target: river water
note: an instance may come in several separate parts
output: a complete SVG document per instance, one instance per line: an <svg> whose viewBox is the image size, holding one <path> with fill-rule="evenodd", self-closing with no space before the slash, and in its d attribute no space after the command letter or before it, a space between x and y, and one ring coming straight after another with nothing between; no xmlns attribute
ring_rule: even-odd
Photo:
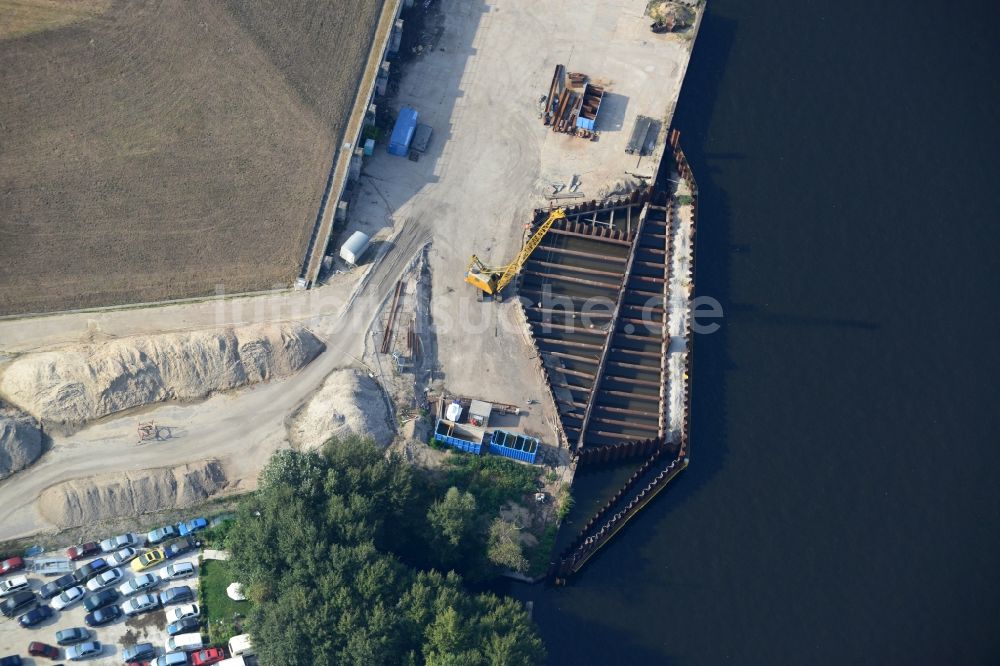
<svg viewBox="0 0 1000 666"><path fill-rule="evenodd" d="M691 466L565 589L513 585L506 591L535 602L534 611L554 664L854 664L960 664L1000 662L1000 400L997 387L1000 214L1000 119L996 72L1000 60L995 13L987 3L844 2L711 0L674 119L700 186L697 292L718 298L726 312L721 331L696 338ZM623 471L581 476L575 488L578 505L569 523L578 523L613 490Z"/></svg>

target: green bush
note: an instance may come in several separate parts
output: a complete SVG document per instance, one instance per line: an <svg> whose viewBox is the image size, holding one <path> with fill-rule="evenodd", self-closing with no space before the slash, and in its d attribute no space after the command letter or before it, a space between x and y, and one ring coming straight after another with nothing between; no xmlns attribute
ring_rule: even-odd
<svg viewBox="0 0 1000 666"><path fill-rule="evenodd" d="M473 494L481 511L492 516L508 501L520 501L524 495L535 492L539 472L538 468L518 463L503 457L466 455L454 453L444 459L445 488L453 486Z"/></svg>

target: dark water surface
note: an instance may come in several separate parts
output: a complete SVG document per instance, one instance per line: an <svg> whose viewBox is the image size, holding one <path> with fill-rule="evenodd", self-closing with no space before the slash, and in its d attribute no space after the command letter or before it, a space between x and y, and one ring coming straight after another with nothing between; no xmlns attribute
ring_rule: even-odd
<svg viewBox="0 0 1000 666"><path fill-rule="evenodd" d="M696 339L692 466L566 589L514 586L511 593L535 600L535 612L555 664L680 663L788 664L799 663L942 664L1000 663L1000 395L997 390L1000 223L1000 126L996 11L987 3L710 1L675 119L701 189L697 289L722 301L727 315L721 332ZM579 479L577 523L614 484L607 475Z"/></svg>

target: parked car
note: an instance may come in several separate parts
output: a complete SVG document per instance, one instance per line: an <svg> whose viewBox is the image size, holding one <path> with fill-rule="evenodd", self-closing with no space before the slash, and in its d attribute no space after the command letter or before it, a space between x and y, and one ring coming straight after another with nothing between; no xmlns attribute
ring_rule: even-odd
<svg viewBox="0 0 1000 666"><path fill-rule="evenodd" d="M156 586L160 582L160 578L154 574L148 573L136 576L119 586L118 590L122 596L129 596L138 592L149 589Z"/></svg>
<svg viewBox="0 0 1000 666"><path fill-rule="evenodd" d="M164 552L161 548L157 548L142 554L131 562L131 568L136 572L141 572L162 562L166 559Z"/></svg>
<svg viewBox="0 0 1000 666"><path fill-rule="evenodd" d="M190 663L187 653L183 652L172 652L157 658L152 664L152 666L188 666Z"/></svg>
<svg viewBox="0 0 1000 666"><path fill-rule="evenodd" d="M123 572L117 568L112 568L104 571L88 581L86 586L88 590L95 592L120 581L124 576Z"/></svg>
<svg viewBox="0 0 1000 666"><path fill-rule="evenodd" d="M190 655L192 666L206 666L217 663L226 658L225 652L220 648L210 648L201 650Z"/></svg>
<svg viewBox="0 0 1000 666"><path fill-rule="evenodd" d="M99 551L99 545L95 542L88 542L77 546L71 547L66 551L67 557L71 560L75 561L95 553Z"/></svg>
<svg viewBox="0 0 1000 666"><path fill-rule="evenodd" d="M37 601L37 598L33 591L27 589L14 593L5 599L0 605L0 612L7 617L11 617L17 613L27 608Z"/></svg>
<svg viewBox="0 0 1000 666"><path fill-rule="evenodd" d="M105 553L109 553L125 547L137 547L140 543L138 534L128 533L106 539L99 544L101 551Z"/></svg>
<svg viewBox="0 0 1000 666"><path fill-rule="evenodd" d="M84 606L87 611L94 611L98 609L109 605L115 602L119 599L119 595L117 591L113 589L106 589L86 597L84 601Z"/></svg>
<svg viewBox="0 0 1000 666"><path fill-rule="evenodd" d="M178 535L176 526L168 525L151 531L146 536L146 542L150 545L156 545L162 542L175 537Z"/></svg>
<svg viewBox="0 0 1000 666"><path fill-rule="evenodd" d="M192 589L188 586L175 586L159 592L159 600L162 605L185 603L190 602L194 600L194 594Z"/></svg>
<svg viewBox="0 0 1000 666"><path fill-rule="evenodd" d="M31 628L51 617L55 614L52 608L46 605L40 605L21 616L18 621L23 628Z"/></svg>
<svg viewBox="0 0 1000 666"><path fill-rule="evenodd" d="M208 521L204 518L199 517L191 520L180 523L177 525L179 535L186 536L194 533L208 527Z"/></svg>
<svg viewBox="0 0 1000 666"><path fill-rule="evenodd" d="M195 604L186 604L168 609L166 613L167 621L170 623L177 622L183 619L191 617L198 617L200 614L200 608Z"/></svg>
<svg viewBox="0 0 1000 666"><path fill-rule="evenodd" d="M99 654L103 651L103 647L100 641L90 641L66 648L66 658L72 661L80 661Z"/></svg>
<svg viewBox="0 0 1000 666"><path fill-rule="evenodd" d="M58 578L45 584L40 588L39 593L40 597L47 600L76 585L76 580L72 574L66 574Z"/></svg>
<svg viewBox="0 0 1000 666"><path fill-rule="evenodd" d="M162 547L164 554L167 559L171 559L179 556L195 548L197 544L191 539L186 537L173 540L169 542Z"/></svg>
<svg viewBox="0 0 1000 666"><path fill-rule="evenodd" d="M2 581L0 581L0 598L6 597L12 595L13 593L30 589L30 584L26 575L18 575Z"/></svg>
<svg viewBox="0 0 1000 666"><path fill-rule="evenodd" d="M79 583L83 583L92 577L111 567L104 558L98 557L76 570L73 574L76 579Z"/></svg>
<svg viewBox="0 0 1000 666"><path fill-rule="evenodd" d="M106 558L109 564L114 567L120 566L132 560L139 555L139 551L133 547L126 547L118 550Z"/></svg>
<svg viewBox="0 0 1000 666"><path fill-rule="evenodd" d="M180 634L168 638L165 643L165 652L200 650L203 646L203 639L200 632L191 632L193 633Z"/></svg>
<svg viewBox="0 0 1000 666"><path fill-rule="evenodd" d="M22 666L22 658L18 655L11 655L0 658L0 666ZM187 663L186 661L182 663Z"/></svg>
<svg viewBox="0 0 1000 666"><path fill-rule="evenodd" d="M193 563L189 562L180 562L176 563L172 563L166 567L160 578L166 580L175 580L189 577L195 574L195 567Z"/></svg>
<svg viewBox="0 0 1000 666"><path fill-rule="evenodd" d="M168 636L173 636L184 633L190 633L199 630L199 621L197 617L187 617L172 623L168 624L167 629L166 628Z"/></svg>
<svg viewBox="0 0 1000 666"><path fill-rule="evenodd" d="M90 631L82 627L70 627L72 628L63 629L56 632L56 641L58 645L65 646L74 644L90 639Z"/></svg>
<svg viewBox="0 0 1000 666"><path fill-rule="evenodd" d="M64 591L51 601L52 607L61 611L84 599L86 595L85 587L77 585Z"/></svg>
<svg viewBox="0 0 1000 666"><path fill-rule="evenodd" d="M61 655L59 648L42 642L32 641L34 642L29 643L28 652L30 656L46 657L53 660L59 659Z"/></svg>
<svg viewBox="0 0 1000 666"><path fill-rule="evenodd" d="M23 569L25 565L25 560L21 557L13 557L0 562L0 575L5 575Z"/></svg>
<svg viewBox="0 0 1000 666"><path fill-rule="evenodd" d="M84 621L90 627L99 627L115 621L123 615L122 609L116 605L111 605L96 610L84 616Z"/></svg>
<svg viewBox="0 0 1000 666"><path fill-rule="evenodd" d="M127 664L148 660L156 657L156 650L152 643L147 642L141 643L123 649L121 655L122 661Z"/></svg>
<svg viewBox="0 0 1000 666"><path fill-rule="evenodd" d="M159 599L155 595L149 594L141 594L126 601L122 604L121 608L127 617L154 610L160 607Z"/></svg>

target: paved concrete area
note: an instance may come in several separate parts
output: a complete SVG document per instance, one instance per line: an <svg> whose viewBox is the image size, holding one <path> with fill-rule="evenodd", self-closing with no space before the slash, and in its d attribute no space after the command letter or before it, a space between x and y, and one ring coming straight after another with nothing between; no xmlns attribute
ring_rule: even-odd
<svg viewBox="0 0 1000 666"><path fill-rule="evenodd" d="M28 644L32 641L40 641L57 647L55 636L57 631L73 627L88 628L91 634L90 640L99 640L103 645L101 656L85 661L89 664L121 664L120 654L123 647L143 642L150 642L156 647L158 656L164 654L164 644L167 638L165 610L159 610L129 618L124 618L99 628L89 629L83 620L87 613L81 601L62 611L56 611L53 617L30 629L20 627L16 618L0 618L0 657L19 653L28 665L56 663L41 657L27 657ZM187 578L169 582L161 582L152 592L157 593L169 587L185 585L194 589L196 600L199 578L197 573L198 561L198 551L197 550L147 570L158 575L162 574L168 563L191 562L197 567L195 575ZM37 591L40 587L55 578L29 575L32 588ZM122 582L127 580L134 574L126 563L123 570L126 575ZM90 557L76 562L77 569L95 558ZM66 649L60 648L64 657Z"/></svg>
<svg viewBox="0 0 1000 666"><path fill-rule="evenodd" d="M528 3L501 0L491 3L444 0L440 5L441 37L434 47L405 67L396 103L417 108L421 122L433 126L434 134L428 151L417 163L388 154L382 145L366 163L360 190L352 205L348 232L360 227L370 233L387 233L392 220L418 220L433 230L434 240L429 256L441 378L450 391L518 405L545 397L546 388L534 369L533 353L512 303L477 303L474 288L464 282L465 265L474 252L490 264L506 264L522 244L522 229L533 208L546 205L554 181L567 184L577 174L587 198L600 197L632 178L626 172L653 175L666 142L661 136L654 155L642 158L624 153L634 119L641 114L669 121L686 68L691 42L685 37L651 34L643 0L589 0ZM557 63L606 83L608 94L598 118L600 141L592 142L551 131L540 120L539 96L546 94Z"/></svg>

